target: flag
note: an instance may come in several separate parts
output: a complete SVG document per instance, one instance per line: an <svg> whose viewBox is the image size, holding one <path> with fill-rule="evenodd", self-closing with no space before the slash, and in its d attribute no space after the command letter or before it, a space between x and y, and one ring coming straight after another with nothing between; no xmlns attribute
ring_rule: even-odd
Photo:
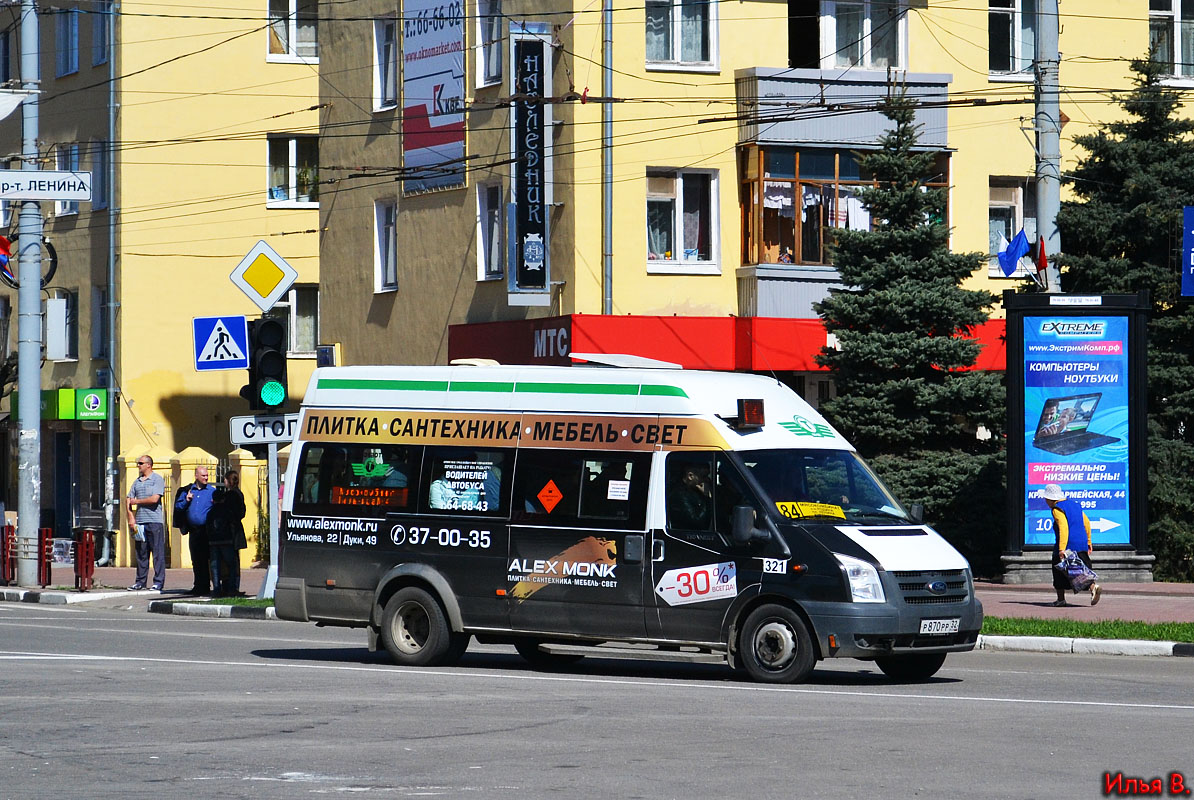
<svg viewBox="0 0 1194 800"><path fill-rule="evenodd" d="M1033 257L1037 272L1042 278L1048 266L1048 261L1045 250L1045 245L1043 240L1043 236L1038 236L1038 238Z"/></svg>
<svg viewBox="0 0 1194 800"><path fill-rule="evenodd" d="M1022 228L1008 245L1006 249L997 253L1001 268L1005 276L1010 277L1017 271L1019 259L1031 251L1024 231Z"/></svg>
<svg viewBox="0 0 1194 800"><path fill-rule="evenodd" d="M31 96L32 92L7 90L8 91L0 91L0 120L6 118L18 108L25 98Z"/></svg>
<svg viewBox="0 0 1194 800"><path fill-rule="evenodd" d="M0 235L0 268L7 269L11 255L11 241L6 237Z"/></svg>

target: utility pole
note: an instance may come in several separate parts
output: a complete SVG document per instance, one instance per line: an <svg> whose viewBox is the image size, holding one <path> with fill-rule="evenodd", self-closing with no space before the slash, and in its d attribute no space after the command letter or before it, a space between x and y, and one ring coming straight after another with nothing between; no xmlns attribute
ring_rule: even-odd
<svg viewBox="0 0 1194 800"><path fill-rule="evenodd" d="M612 283L613 279L612 249L613 245L613 180L612 119L613 77L612 48L613 28L611 0L604 0L602 10L602 36L603 40L602 57L602 132L601 149L602 171L602 251L603 273L603 314L609 315L613 313Z"/></svg>
<svg viewBox="0 0 1194 800"><path fill-rule="evenodd" d="M42 320L41 301L41 268L42 222L39 200L24 200L19 211L18 369L18 516L17 577L19 586L34 586L37 580L38 533L40 525L41 491L40 467L41 443L40 429ZM22 104L23 115L22 170L38 170L40 30L34 0L21 0L20 55L22 87L28 94Z"/></svg>
<svg viewBox="0 0 1194 800"><path fill-rule="evenodd" d="M1046 292L1060 293L1060 272L1055 259L1061 248L1060 236L1057 227L1057 216L1060 209L1060 134L1059 77L1059 0L1040 0L1037 12L1037 43L1034 67L1036 82L1035 130L1037 135L1037 160L1036 164L1038 216L1038 236L1043 238L1048 265L1045 270Z"/></svg>

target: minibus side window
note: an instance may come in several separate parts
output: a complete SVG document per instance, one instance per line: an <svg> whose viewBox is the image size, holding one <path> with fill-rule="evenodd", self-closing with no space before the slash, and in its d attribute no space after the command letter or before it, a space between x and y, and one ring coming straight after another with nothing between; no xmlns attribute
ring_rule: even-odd
<svg viewBox="0 0 1194 800"><path fill-rule="evenodd" d="M424 494L422 505L424 512L438 514L462 514L492 516L506 516L508 506L510 467L512 451L505 449L486 450L452 447L430 447L427 453L424 484L427 488Z"/></svg>
<svg viewBox="0 0 1194 800"><path fill-rule="evenodd" d="M294 495L294 508L297 513L354 514L380 516L389 511L413 510L416 495L422 448L418 446L347 444L321 444L308 445L304 450Z"/></svg>
<svg viewBox="0 0 1194 800"><path fill-rule="evenodd" d="M644 529L650 454L619 454L527 449L519 452L511 511L512 520L520 523L595 528Z"/></svg>
<svg viewBox="0 0 1194 800"><path fill-rule="evenodd" d="M727 456L719 453L716 460L716 530L729 540L732 533L732 513L734 507L744 505L755 508L756 518L761 517L759 505L744 478Z"/></svg>
<svg viewBox="0 0 1194 800"><path fill-rule="evenodd" d="M732 530L731 524L733 507L747 504L758 511L758 505L742 476L732 462L723 454L699 453L673 453L668 456L666 467L666 501L669 529L678 531L705 532L716 531L728 539Z"/></svg>

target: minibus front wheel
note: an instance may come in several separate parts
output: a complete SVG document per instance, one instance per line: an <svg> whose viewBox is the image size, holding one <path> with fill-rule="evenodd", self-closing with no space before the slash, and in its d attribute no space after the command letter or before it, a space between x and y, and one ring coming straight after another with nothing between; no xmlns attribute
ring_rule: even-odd
<svg viewBox="0 0 1194 800"><path fill-rule="evenodd" d="M749 675L756 681L770 683L791 683L803 681L813 669L816 659L810 635L802 619L793 609L781 605L765 604L750 613L743 624L739 642L739 651L742 664Z"/></svg>
<svg viewBox="0 0 1194 800"><path fill-rule="evenodd" d="M381 637L385 647L395 662L402 666L436 666L446 663L454 653L458 657L464 650L456 646L444 612L438 601L426 591L417 587L409 586L398 590L386 603L381 620Z"/></svg>

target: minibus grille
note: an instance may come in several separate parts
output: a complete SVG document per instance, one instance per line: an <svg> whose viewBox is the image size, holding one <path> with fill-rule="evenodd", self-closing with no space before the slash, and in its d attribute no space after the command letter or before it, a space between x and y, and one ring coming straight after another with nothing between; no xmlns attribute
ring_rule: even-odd
<svg viewBox="0 0 1194 800"><path fill-rule="evenodd" d="M893 571L892 574L897 580L904 602L909 605L946 605L968 602L970 598L967 579L964 570L949 570L947 571ZM929 586L939 581L945 584L945 591L940 593L930 591Z"/></svg>

